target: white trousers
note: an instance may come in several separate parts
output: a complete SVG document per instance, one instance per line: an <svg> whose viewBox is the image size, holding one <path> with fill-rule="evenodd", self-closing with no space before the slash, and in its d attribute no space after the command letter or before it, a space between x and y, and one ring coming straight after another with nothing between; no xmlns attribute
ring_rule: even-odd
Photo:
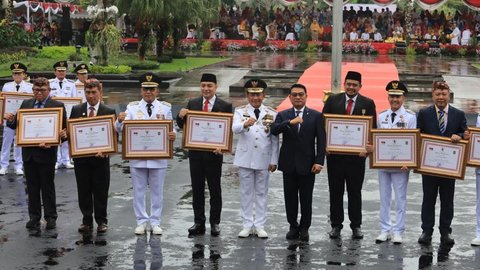
<svg viewBox="0 0 480 270"><path fill-rule="evenodd" d="M249 228L253 227L259 228L263 228L266 221L267 201L269 174L268 170L257 170L239 167L241 205L241 214L243 221L243 228Z"/></svg>
<svg viewBox="0 0 480 270"><path fill-rule="evenodd" d="M3 134L3 138L1 152L0 162L1 168L8 168L10 159L10 152L12 144L14 144L14 153L15 169L22 169L23 167L22 152L22 148L16 145L16 140L15 136L17 131L5 126L4 129Z"/></svg>
<svg viewBox="0 0 480 270"><path fill-rule="evenodd" d="M68 141L66 141L62 143L60 147L58 147L57 156L57 164L64 165L68 163L66 162L70 162L69 149Z"/></svg>
<svg viewBox="0 0 480 270"><path fill-rule="evenodd" d="M137 225L148 222L152 225L160 225L163 206L163 191L166 168L157 169L147 168L138 168L130 167L133 190L133 206L136 217ZM146 207L146 201L147 185L150 186L150 216L147 212Z"/></svg>
<svg viewBox="0 0 480 270"><path fill-rule="evenodd" d="M476 204L476 216L477 220L476 233L476 237L479 238L480 238L480 169L476 169L476 199L477 197Z"/></svg>
<svg viewBox="0 0 480 270"><path fill-rule="evenodd" d="M378 174L379 176L380 206L380 228L382 232L404 233L405 229L406 197L409 176L409 172L405 172L398 170L379 170ZM392 187L395 194L395 223L392 227L390 216L391 200Z"/></svg>

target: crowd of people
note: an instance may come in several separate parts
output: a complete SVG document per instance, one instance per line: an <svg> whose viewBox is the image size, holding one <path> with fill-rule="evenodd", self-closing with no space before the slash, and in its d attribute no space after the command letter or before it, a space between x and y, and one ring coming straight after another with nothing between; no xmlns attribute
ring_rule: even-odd
<svg viewBox="0 0 480 270"><path fill-rule="evenodd" d="M196 111L207 113L233 113L233 123L229 128L239 137L235 152L234 165L239 168L241 213L243 225L237 237L244 238L254 235L262 239L270 237L266 229L269 173L282 170L286 216L289 228L285 239L308 242L312 216L313 193L316 175L322 171L326 160L330 201L330 239L340 238L344 220L344 192L348 194L348 216L353 239L363 239L362 224L362 190L365 174L366 157L378 146L367 143L354 155L327 151L327 134L324 114L371 116L372 128L389 129L419 129L421 133L446 137L453 143L471 138L466 123L465 113L449 104L450 88L445 81L434 81L432 88L433 105L423 109L417 115L403 106L408 89L401 81L391 81L386 86L390 108L377 114L374 100L360 94L362 86L362 74L349 70L344 81L345 92L332 95L326 100L322 113L307 106L307 86L296 83L292 85L288 97L293 107L280 112L263 104L268 85L260 79L249 79L245 84L246 104L233 109L232 104L216 95L217 79L214 74L204 73L200 80L200 96L191 99L173 118L170 103L158 101L160 78L149 71L140 77L140 100L129 103L125 112L120 112L112 128L121 133L127 120L175 120L180 129L194 123L187 116ZM76 91L74 83L64 79L68 66L64 60L54 64L55 78L50 80L42 77L34 79L31 84L23 81L27 67L21 63L11 64L13 81L3 87L3 92L21 92L32 93L32 97L24 100L19 109L63 108L63 126L58 136L63 143L58 146L41 143L18 148L14 151L15 173L25 175L28 194L29 221L25 224L28 229L39 230L42 216L42 207L47 230L56 228L55 170L61 166L75 169L79 207L83 217L78 231L82 233L91 232L96 221L98 234L108 231L107 207L110 178L109 155L101 152L85 157L73 157L74 165L62 150L70 135L66 128L66 119L111 115L116 116L116 111L102 103L102 85L97 79L88 79L88 66L83 64L76 67L77 85L83 85L83 92ZM221 234L222 191L221 186L223 155L222 149L214 147L201 150L189 150L189 165L193 198L193 225L187 230L190 236L205 234L207 219L205 212L205 191L207 182L210 199L210 212L208 220L212 237ZM146 157L139 160L129 160L133 191L133 205L136 222L134 233L141 235L149 231L153 234L162 235L163 188L168 160ZM378 171L380 197L379 234L375 241L379 243L391 240L396 244L402 244L405 230L407 190L410 168L403 165ZM441 202L439 224L442 245L454 245L451 225L454 215L455 178L422 174L423 199L421 211L422 233L418 240L419 244L430 245L435 224L435 206L438 194ZM14 141L16 129L25 123L16 119L15 112L8 111L4 114L6 135L2 145L2 174L7 173L11 145ZM470 245L480 246L480 174L477 170L477 233ZM83 103L73 106L68 115L63 104L52 97L83 96ZM395 195L395 223L390 220L390 208L392 189ZM176 137L176 130L165 133L165 140L173 142ZM148 186L150 191L151 211L146 205L146 195Z"/></svg>
<svg viewBox="0 0 480 270"><path fill-rule="evenodd" d="M343 41L370 41L381 42L387 40L404 40L408 37L412 40L420 42L437 42L445 44L449 43L457 45L470 45L473 37L480 33L480 13L469 10L462 12L457 10L455 14L425 10L421 10L417 7L411 14L412 30L407 29L406 12L398 7L393 13L388 7L384 8L374 8L359 6L356 10L353 5L349 8L344 7L343 14ZM218 39L237 39L296 40L331 41L332 35L332 7L322 9L314 7L306 7L302 5L272 9L247 7L242 8L221 6L218 21L211 23L210 28L203 34L203 38ZM197 29L194 24L190 24L187 28L186 38L198 38Z"/></svg>

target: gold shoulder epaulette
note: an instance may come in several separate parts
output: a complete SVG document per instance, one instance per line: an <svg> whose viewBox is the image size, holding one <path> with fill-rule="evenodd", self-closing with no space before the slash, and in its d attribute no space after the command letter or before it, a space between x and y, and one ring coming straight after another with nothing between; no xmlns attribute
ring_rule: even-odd
<svg viewBox="0 0 480 270"><path fill-rule="evenodd" d="M171 107L172 106L171 103L169 103L165 101L160 101L160 103L168 107Z"/></svg>

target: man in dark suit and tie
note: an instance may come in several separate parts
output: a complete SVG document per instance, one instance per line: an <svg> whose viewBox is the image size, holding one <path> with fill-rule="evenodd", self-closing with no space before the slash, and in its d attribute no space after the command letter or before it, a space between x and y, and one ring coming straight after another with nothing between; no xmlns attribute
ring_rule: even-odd
<svg viewBox="0 0 480 270"><path fill-rule="evenodd" d="M362 202L361 191L363 184L365 172L365 167L366 151L358 156L353 155L327 154L327 166L330 197L330 220L332 229L328 236L334 239L340 237L340 233L343 226L344 217L343 200L346 184L348 197L348 213L350 221L350 226L352 230L352 237L355 239L363 239L363 233L361 232L362 216ZM341 93L330 96L326 102L323 109L323 113L349 115L358 115L373 116L373 128L376 128L376 110L373 100L359 94L361 87L361 74L354 71L350 71L346 74L344 85L345 93Z"/></svg>
<svg viewBox="0 0 480 270"><path fill-rule="evenodd" d="M36 146L22 147L22 157L24 164L26 182L27 184L29 220L25 226L29 229L40 229L41 209L43 203L44 213L44 217L46 221L46 230L56 228L56 221L57 217L55 187L54 182L56 157L57 153L57 146L48 145L43 142ZM64 104L49 98L50 92L50 88L48 79L40 77L33 81L33 91L34 97L22 102L20 109L44 108L63 107L62 128L59 135L63 142L67 139L66 126L66 114ZM16 116L11 113L6 114L7 126L13 129L17 129L17 123Z"/></svg>
<svg viewBox="0 0 480 270"><path fill-rule="evenodd" d="M194 220L194 225L188 229L189 235L197 235L204 234L206 229L205 226L206 219L204 211L205 205L205 200L204 196L206 179L210 193L210 215L209 219L211 226L211 236L217 236L221 233L219 226L222 206L221 187L221 173L223 160L223 156L220 150L216 149L215 151L203 151L189 150L189 161L193 198ZM232 113L232 104L218 98L215 94L217 87L217 80L214 74L205 73L202 76L200 85L202 96L197 98L190 99L186 107L181 109L176 119L179 127L183 129L184 123L184 119L189 110L211 112L217 112Z"/></svg>
<svg viewBox="0 0 480 270"><path fill-rule="evenodd" d="M276 135L282 134L282 145L280 151L278 164L279 170L283 172L284 195L287 219L291 227L286 235L287 240L299 239L303 241L309 241L309 235L308 231L311 224L312 208L312 197L316 174L320 173L323 167L325 154L325 138L324 119L321 113L305 106L307 98L307 90L305 86L301 84L295 84L291 86L289 97L293 107L279 113L271 127L271 134ZM300 223L298 223L298 203L300 198L300 204L301 214Z"/></svg>
<svg viewBox="0 0 480 270"><path fill-rule="evenodd" d="M110 169L109 156L98 152L95 156L74 158L75 167L74 168L76 178L78 195L78 203L83 216L82 223L78 229L79 232L90 232L93 228L93 214L97 225L97 232L102 233L106 232L108 228L107 210L108 194L110 179ZM103 92L101 83L96 79L87 79L84 86L85 95L87 102L77 105L73 107L70 116L71 119L85 117L92 117L106 115L115 115L115 110L103 104L102 99Z"/></svg>
<svg viewBox="0 0 480 270"><path fill-rule="evenodd" d="M422 175L423 198L421 215L422 225L422 233L418 240L419 244L430 245L435 223L435 206L438 193L441 201L439 229L441 236L441 243L447 245L452 245L455 243L451 235L452 230L451 225L454 213L454 201L455 179L426 175ZM459 142L463 138L468 139L468 133L465 133L467 127L465 113L448 104L450 99L450 89L447 83L442 81L437 81L433 83L432 97L434 104L419 111L417 121L417 127L421 133L430 134L440 136L449 137L453 143Z"/></svg>

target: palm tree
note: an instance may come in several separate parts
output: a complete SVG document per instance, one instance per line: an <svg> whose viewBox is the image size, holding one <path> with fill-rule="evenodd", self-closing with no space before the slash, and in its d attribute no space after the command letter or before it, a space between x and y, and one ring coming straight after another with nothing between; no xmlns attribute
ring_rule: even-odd
<svg viewBox="0 0 480 270"><path fill-rule="evenodd" d="M5 18L7 22L12 22L13 20L13 0L8 0L6 9L5 10Z"/></svg>
<svg viewBox="0 0 480 270"><path fill-rule="evenodd" d="M140 60L144 60L146 51L147 40L153 31L156 33L157 57L163 56L163 45L166 37L171 31L174 41L174 53L178 48L178 43L180 39L179 33L179 29L185 27L187 22L196 21L200 19L208 22L216 12L220 4L220 0L151 0L115 0L120 11L128 14L136 20L136 30L140 37L139 48L139 56Z"/></svg>

